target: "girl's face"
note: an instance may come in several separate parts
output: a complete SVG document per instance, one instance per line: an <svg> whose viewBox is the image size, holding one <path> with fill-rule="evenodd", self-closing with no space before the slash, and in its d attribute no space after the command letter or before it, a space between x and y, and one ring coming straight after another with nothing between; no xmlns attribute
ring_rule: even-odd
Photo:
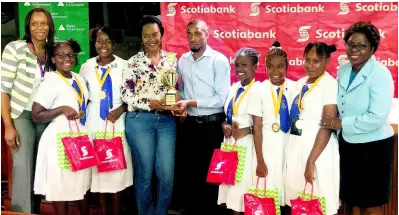
<svg viewBox="0 0 399 215"><path fill-rule="evenodd" d="M269 79L273 85L279 86L284 83L285 80L287 67L285 58L281 56L274 56L267 60L266 65L266 74L268 75Z"/></svg>
<svg viewBox="0 0 399 215"><path fill-rule="evenodd" d="M75 67L76 63L76 55L73 50L69 44L62 44L56 49L53 59L52 57L52 62L55 64L57 71L64 72L69 72Z"/></svg>
<svg viewBox="0 0 399 215"><path fill-rule="evenodd" d="M310 79L316 79L322 75L324 73L327 66L329 62L329 58L323 57L318 56L316 50L317 49L313 47L305 56L305 64L304 66L306 71L309 78Z"/></svg>
<svg viewBox="0 0 399 215"><path fill-rule="evenodd" d="M95 44L95 48L97 53L100 57L110 57L113 53L114 49L114 45L106 33L102 32L100 32L97 36Z"/></svg>
<svg viewBox="0 0 399 215"><path fill-rule="evenodd" d="M257 68L257 65L253 65L251 57L247 56L238 56L235 61L235 72L237 76L240 80L242 82L250 81L254 78L254 74Z"/></svg>

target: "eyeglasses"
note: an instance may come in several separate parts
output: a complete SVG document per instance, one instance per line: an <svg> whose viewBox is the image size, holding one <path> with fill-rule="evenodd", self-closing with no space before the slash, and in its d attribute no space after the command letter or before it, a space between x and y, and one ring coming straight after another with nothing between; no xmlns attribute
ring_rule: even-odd
<svg viewBox="0 0 399 215"><path fill-rule="evenodd" d="M360 43L354 44L356 43L348 42L350 43L345 43L345 46L347 50L353 50L351 49L356 48L358 50L364 50L369 47L370 47L370 44L366 43Z"/></svg>
<svg viewBox="0 0 399 215"><path fill-rule="evenodd" d="M55 54L55 56L57 56L62 60L63 60L67 57L70 59L74 59L76 56L76 54L72 53L67 54L61 53L63 54Z"/></svg>

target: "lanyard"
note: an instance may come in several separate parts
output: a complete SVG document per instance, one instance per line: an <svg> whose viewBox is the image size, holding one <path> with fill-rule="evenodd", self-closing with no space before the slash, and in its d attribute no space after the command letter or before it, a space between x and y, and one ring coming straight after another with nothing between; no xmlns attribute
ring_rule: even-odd
<svg viewBox="0 0 399 215"><path fill-rule="evenodd" d="M38 56L37 57L37 65L39 66L41 74L41 80L45 79L44 78L44 75L46 71L45 68L45 66L42 66ZM33 50L37 55L34 44L32 43L31 42ZM47 62L47 56L48 58L46 51L45 53L45 62Z"/></svg>
<svg viewBox="0 0 399 215"><path fill-rule="evenodd" d="M96 74L97 80L100 86L100 90L103 87L104 83L112 68L110 67L109 66L105 73L103 77L101 78L99 77L101 77L98 70L98 65L96 68Z"/></svg>
<svg viewBox="0 0 399 215"><path fill-rule="evenodd" d="M233 108L233 112L234 116L237 116L238 114L239 107L242 101L242 100L248 92L252 86L255 82L255 79L253 79L248 86L244 91L240 97L239 98L236 104L236 98L239 87L237 90L234 96L233 101L233 105L232 103Z"/></svg>
<svg viewBox="0 0 399 215"><path fill-rule="evenodd" d="M276 119L280 110L282 98L283 93L285 84L285 81L280 87L280 89L277 101L276 98L274 95L272 87L272 83L270 81L270 91L274 106L274 114Z"/></svg>
<svg viewBox="0 0 399 215"><path fill-rule="evenodd" d="M72 75L74 78L77 84L79 89L80 89L80 95L74 87L72 87L72 86L66 78L57 71L56 72L67 85L71 87L75 94L75 96L77 99L80 106L81 107L82 107L83 99L84 98L83 89L79 81L76 77Z"/></svg>
<svg viewBox="0 0 399 215"><path fill-rule="evenodd" d="M302 99L302 92L303 88L306 84L301 88L301 91L299 92L298 99L298 108L300 112L301 113L303 109L303 102L301 101ZM324 74L319 77L311 86L307 92L305 93L303 97L304 97L312 91L313 89L317 84L324 76L326 73L325 71Z"/></svg>

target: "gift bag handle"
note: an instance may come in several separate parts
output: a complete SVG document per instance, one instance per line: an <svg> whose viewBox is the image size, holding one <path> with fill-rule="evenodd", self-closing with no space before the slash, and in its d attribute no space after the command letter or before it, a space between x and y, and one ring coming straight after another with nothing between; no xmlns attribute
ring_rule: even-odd
<svg viewBox="0 0 399 215"><path fill-rule="evenodd" d="M229 137L224 136L224 142L228 144L230 141L231 137L227 138ZM235 139L234 144L231 150L229 151L234 151L237 144L237 142Z"/></svg>
<svg viewBox="0 0 399 215"><path fill-rule="evenodd" d="M266 177L263 178L265 178L264 187L264 194L266 197ZM257 177L256 189L258 189L259 181L261 177Z"/></svg>
<svg viewBox="0 0 399 215"><path fill-rule="evenodd" d="M307 183L306 181L304 190L302 194L302 198L303 200L305 195L307 184L309 183L311 186L311 194L310 199L313 199L313 184L308 182Z"/></svg>
<svg viewBox="0 0 399 215"><path fill-rule="evenodd" d="M72 138L73 136L73 130L71 125L71 121L73 121L71 120L68 120L70 135ZM75 122L75 123L77 130L78 136L80 136L80 130L78 124L76 120L73 120Z"/></svg>
<svg viewBox="0 0 399 215"><path fill-rule="evenodd" d="M104 138L102 139L106 139L106 133L107 129L108 119L106 119L105 128L104 134ZM113 129L112 138L116 137L115 136L115 124L114 122L112 127Z"/></svg>

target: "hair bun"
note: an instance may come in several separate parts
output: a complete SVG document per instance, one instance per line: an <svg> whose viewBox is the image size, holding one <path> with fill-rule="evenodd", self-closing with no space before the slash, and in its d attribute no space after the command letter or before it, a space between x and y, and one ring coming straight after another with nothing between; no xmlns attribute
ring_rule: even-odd
<svg viewBox="0 0 399 215"><path fill-rule="evenodd" d="M336 51L337 50L336 45L330 45L329 44L328 49L330 52L331 53Z"/></svg>
<svg viewBox="0 0 399 215"><path fill-rule="evenodd" d="M280 43L278 41L274 41L276 42L273 42L272 47L277 47L275 48L281 47Z"/></svg>

